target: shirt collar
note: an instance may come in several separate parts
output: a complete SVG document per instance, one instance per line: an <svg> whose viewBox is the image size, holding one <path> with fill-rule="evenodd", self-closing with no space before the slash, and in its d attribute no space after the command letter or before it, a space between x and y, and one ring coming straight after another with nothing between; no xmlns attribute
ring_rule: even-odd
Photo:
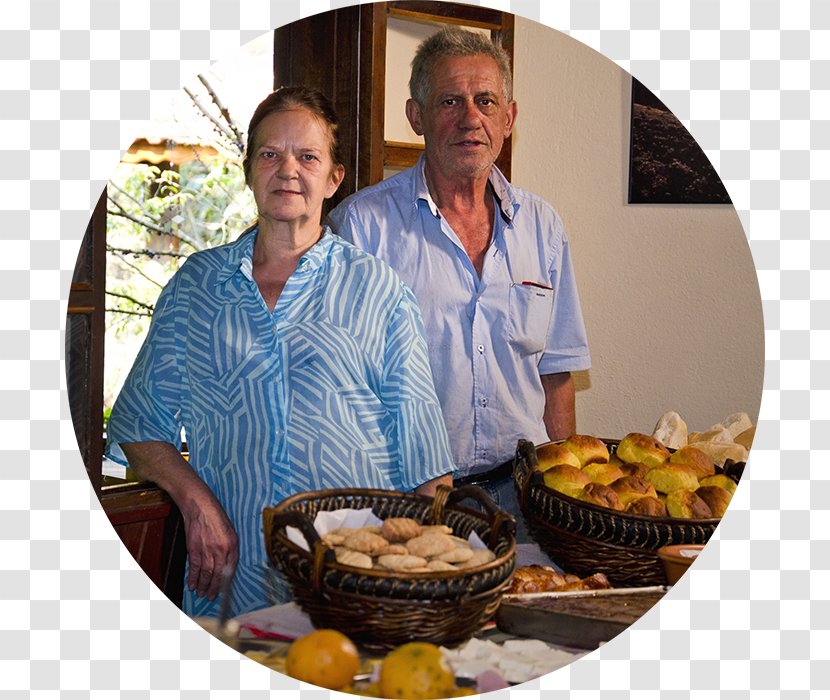
<svg viewBox="0 0 830 700"><path fill-rule="evenodd" d="M241 272L248 280L253 280L253 254L254 244L259 231L259 226L255 226L242 233L237 240L227 246L227 258L217 278L217 283L222 284L237 272ZM301 257L298 263L297 270L304 273L312 271L320 267L324 262L334 242L334 235L328 226L323 226L323 234L318 242Z"/></svg>
<svg viewBox="0 0 830 700"><path fill-rule="evenodd" d="M489 177L489 182L493 189L501 212L506 221L511 223L519 207L511 184L499 169L493 164ZM439 217L439 210L428 190L425 174L425 155L421 154L415 169L413 181L413 201L417 208L417 202L422 199L427 205L434 216Z"/></svg>

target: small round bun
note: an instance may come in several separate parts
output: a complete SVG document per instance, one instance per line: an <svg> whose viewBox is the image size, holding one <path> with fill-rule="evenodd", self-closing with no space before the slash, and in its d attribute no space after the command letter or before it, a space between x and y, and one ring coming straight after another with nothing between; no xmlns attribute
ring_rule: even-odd
<svg viewBox="0 0 830 700"><path fill-rule="evenodd" d="M621 440L617 448L617 455L625 462L641 462L650 467L655 467L667 461L670 454L668 449L658 440L648 435L634 432L627 435Z"/></svg>
<svg viewBox="0 0 830 700"><path fill-rule="evenodd" d="M736 482L724 474L717 474L700 479L700 486L718 486L724 489L730 493L730 495L734 495L737 486Z"/></svg>
<svg viewBox="0 0 830 700"><path fill-rule="evenodd" d="M619 478L625 476L624 472L617 466L609 463L602 463L596 462L587 465L582 469L583 473L587 475L592 482L607 485Z"/></svg>
<svg viewBox="0 0 830 700"><path fill-rule="evenodd" d="M586 485L578 496L579 500L585 501L589 503L614 510L623 510L622 502L616 492L608 486L598 483L593 482Z"/></svg>
<svg viewBox="0 0 830 700"><path fill-rule="evenodd" d="M688 465L682 464L673 464L670 463L650 469L645 478L648 482L652 484L658 492L669 494L674 491L684 489L693 491L698 488L699 484L697 475L694 469Z"/></svg>
<svg viewBox="0 0 830 700"><path fill-rule="evenodd" d="M707 519L713 517L712 511L703 499L693 491L684 489L679 489L668 494L666 504L670 516L674 518L695 519Z"/></svg>
<svg viewBox="0 0 830 700"><path fill-rule="evenodd" d="M702 486L697 489L695 493L709 506L713 517L720 518L724 515L731 500L731 494L726 490L719 486Z"/></svg>
<svg viewBox="0 0 830 700"><path fill-rule="evenodd" d="M536 446L537 466L538 471L546 471L552 467L559 465L566 464L579 469L582 465L577 456L562 444L556 443L548 443L537 447Z"/></svg>
<svg viewBox="0 0 830 700"><path fill-rule="evenodd" d="M640 462L636 462L634 463L621 463L620 468L624 475L629 476L634 476L644 478L651 468Z"/></svg>
<svg viewBox="0 0 830 700"><path fill-rule="evenodd" d="M702 451L694 447L687 445L672 453L669 459L669 463L685 464L693 468L699 478L711 475L715 473L715 467L714 463L709 456Z"/></svg>
<svg viewBox="0 0 830 700"><path fill-rule="evenodd" d="M571 436L566 440L562 444L576 455L583 467L589 464L596 463L607 463L609 460L609 452L607 447L603 441L598 438L592 436L575 434Z"/></svg>
<svg viewBox="0 0 830 700"><path fill-rule="evenodd" d="M632 501L645 496L651 496L656 498L657 494L653 486L643 478L632 476L625 476L613 482L610 486L618 495L623 505L626 506Z"/></svg>
<svg viewBox="0 0 830 700"><path fill-rule="evenodd" d="M625 509L627 513L638 515L656 517L668 517L668 512L666 506L660 499L649 496L646 496L630 501Z"/></svg>
<svg viewBox="0 0 830 700"><path fill-rule="evenodd" d="M578 497L584 487L590 483L590 479L577 467L567 464L559 464L546 470L543 475L545 485L564 494L575 498Z"/></svg>

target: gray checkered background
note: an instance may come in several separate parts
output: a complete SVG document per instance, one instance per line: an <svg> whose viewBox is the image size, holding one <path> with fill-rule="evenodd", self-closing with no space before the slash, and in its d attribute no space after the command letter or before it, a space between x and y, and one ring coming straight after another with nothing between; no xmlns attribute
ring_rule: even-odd
<svg viewBox="0 0 830 700"><path fill-rule="evenodd" d="M811 690L830 691L830 468L823 466L830 429L830 283L830 2L823 0L574 0L546 1L481 2L531 18L571 34L646 82L681 118L718 168L741 217L758 272L766 325L766 374L758 435L747 473L718 532L691 571L654 611L599 651L551 675L490 697L602 698L807 698ZM207 698L326 698L329 693L296 682L245 659L201 631L161 596L122 548L92 492L77 450L68 410L62 360L63 332L70 276L90 211L123 150L180 83L269 29L350 2L191 0L111 1L107 0L4 2L0 21L0 694L4 698Z"/></svg>

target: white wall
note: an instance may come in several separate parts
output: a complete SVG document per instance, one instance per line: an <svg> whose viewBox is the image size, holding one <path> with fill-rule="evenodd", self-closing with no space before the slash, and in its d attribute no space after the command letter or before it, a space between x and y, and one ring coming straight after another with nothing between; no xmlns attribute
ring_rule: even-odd
<svg viewBox="0 0 830 700"><path fill-rule="evenodd" d="M724 205L628 205L627 200L630 98L630 76L611 61L576 40L538 23L516 16L514 75L519 114L513 144L513 182L548 199L562 216L572 248L593 363L591 371L576 374L578 430L603 437L618 438L631 431L650 432L664 411L677 410L693 430L703 430L734 412L747 411L756 423L764 372L763 324L757 278L744 233L733 207ZM389 26L387 73L387 140L416 141L403 116L411 58L419 41L438 27L395 20Z"/></svg>
<svg viewBox="0 0 830 700"><path fill-rule="evenodd" d="M519 108L513 154L513 182L548 199L562 216L571 244L593 361L592 370L576 377L578 430L613 439L633 430L650 432L663 411L677 410L693 430L703 430L735 411L747 411L756 422L764 371L763 324L757 278L743 229L733 207L722 205L627 205L630 76L609 60L569 36L517 16L515 38L515 95Z"/></svg>

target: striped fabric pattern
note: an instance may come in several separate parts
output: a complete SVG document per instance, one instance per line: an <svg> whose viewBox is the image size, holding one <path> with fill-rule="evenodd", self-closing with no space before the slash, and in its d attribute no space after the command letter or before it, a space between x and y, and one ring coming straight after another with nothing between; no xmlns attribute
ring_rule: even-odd
<svg viewBox="0 0 830 700"><path fill-rule="evenodd" d="M238 532L240 551L232 613L237 614L270 604L266 557L261 528L261 509L300 491L357 486L405 491L452 470L452 457L430 370L422 320L413 295L388 266L326 231L320 242L307 252L288 281L273 313L269 312L251 275L256 229L234 243L192 255L161 293L147 338L114 407L110 421L108 453L114 460L125 461L118 442L157 440L178 444L181 428L185 429L192 466L218 497ZM192 615L215 615L216 604L185 592L185 611Z"/></svg>

